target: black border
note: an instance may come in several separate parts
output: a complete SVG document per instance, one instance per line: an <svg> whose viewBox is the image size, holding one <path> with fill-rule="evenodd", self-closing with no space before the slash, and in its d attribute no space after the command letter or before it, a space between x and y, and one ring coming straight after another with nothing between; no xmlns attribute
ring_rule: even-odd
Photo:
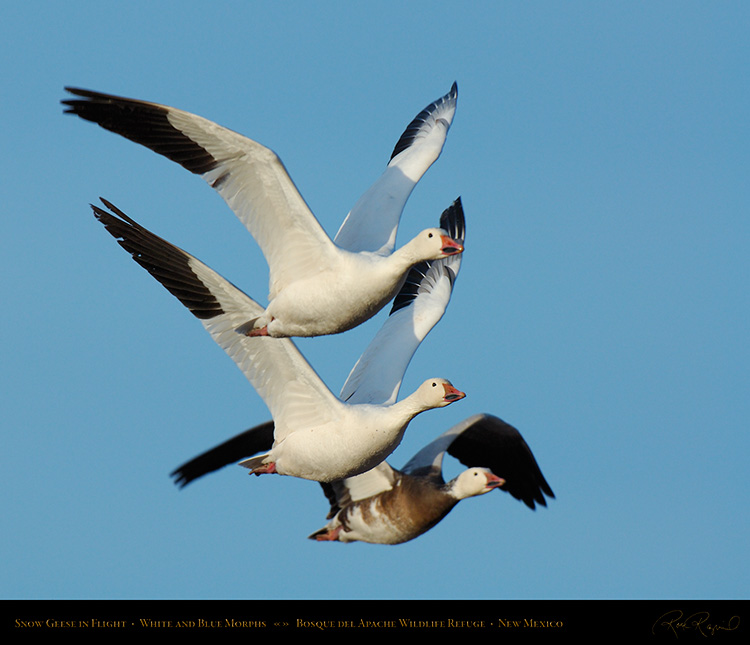
<svg viewBox="0 0 750 645"><path fill-rule="evenodd" d="M604 600L600 601L570 600L481 600L439 601L293 600L289 601L243 600L172 601L166 600L2 600L2 631L15 642L50 641L73 637L77 640L112 638L118 632L126 637L171 638L187 633L195 633L216 640L235 640L257 637L329 638L334 637L355 638L369 631L382 638L394 635L401 637L424 636L438 632L466 636L470 633L509 642L525 642L541 638L548 641L586 635L609 640L619 636L666 642L712 641L747 643L750 600Z"/></svg>

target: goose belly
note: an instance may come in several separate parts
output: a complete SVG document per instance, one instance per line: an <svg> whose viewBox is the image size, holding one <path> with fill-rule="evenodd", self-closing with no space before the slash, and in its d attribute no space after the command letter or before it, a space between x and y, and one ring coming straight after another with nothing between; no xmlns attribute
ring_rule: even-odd
<svg viewBox="0 0 750 645"><path fill-rule="evenodd" d="M321 428L294 431L273 449L273 457L278 473L316 481L329 482L353 476L369 470L379 464L393 451L400 441L403 432L387 432L383 431L359 432L354 427L352 432L327 431Z"/></svg>
<svg viewBox="0 0 750 645"><path fill-rule="evenodd" d="M266 313L282 326L287 335L304 336L323 335L343 332L357 326L379 312L398 292L400 284L385 284L366 280L347 271L319 275L309 279L296 281L284 289L270 302ZM273 333L274 322L270 324L269 333Z"/></svg>
<svg viewBox="0 0 750 645"><path fill-rule="evenodd" d="M375 544L398 544L408 541L412 536L410 530L397 522L392 521L388 516L375 514L377 509L369 509L360 504L347 515L345 527L340 531L337 539L341 542L349 542L360 541Z"/></svg>

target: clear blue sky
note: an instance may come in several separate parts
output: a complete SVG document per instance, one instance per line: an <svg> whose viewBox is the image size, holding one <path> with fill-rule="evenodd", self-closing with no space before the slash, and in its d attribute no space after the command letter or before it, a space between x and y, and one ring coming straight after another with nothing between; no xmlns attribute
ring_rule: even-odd
<svg viewBox="0 0 750 645"><path fill-rule="evenodd" d="M750 408L748 329L750 311L748 79L750 8L743 2L553 3L333 2L286 2L126 2L15 3L5 8L0 30L3 100L2 370L3 477L0 590L2 598L747 598L750 585L747 463ZM466 253L451 305L408 369L405 392L429 376L445 376L468 394L466 400L417 418L390 462L399 468L431 438L470 414L489 411L521 429L558 499L534 513L501 492L462 502L440 525L416 541L396 547L315 543L305 537L323 525L328 505L316 483L273 476L254 478L233 466L178 491L167 474L183 461L268 417L267 409L238 370L183 307L121 250L92 216L88 204L103 195L150 229L193 253L262 302L267 290L267 268L253 240L216 193L181 167L131 142L61 112L64 84L166 103L200 114L274 148L325 228L333 235L347 211L383 169L398 136L417 111L449 90L454 79L460 84L458 109L442 156L415 189L403 215L400 242L436 222L442 210L461 194L467 218ZM342 336L301 341L300 348L335 392L381 323L385 314Z"/></svg>

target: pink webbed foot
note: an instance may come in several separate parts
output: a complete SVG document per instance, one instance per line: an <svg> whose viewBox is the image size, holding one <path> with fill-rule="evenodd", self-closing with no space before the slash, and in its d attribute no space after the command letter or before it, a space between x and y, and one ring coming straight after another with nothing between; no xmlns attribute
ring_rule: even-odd
<svg viewBox="0 0 750 645"><path fill-rule="evenodd" d="M267 326L263 326L265 327L251 329L245 332L245 335L249 337L253 337L268 336L268 331Z"/></svg>
<svg viewBox="0 0 750 645"><path fill-rule="evenodd" d="M254 474L258 476L262 474L272 474L277 473L276 466L275 462L271 462L257 467L251 470L249 474Z"/></svg>
<svg viewBox="0 0 750 645"><path fill-rule="evenodd" d="M330 530L325 533L319 534L315 536L317 541L336 541L342 529L342 526L338 526L337 528Z"/></svg>

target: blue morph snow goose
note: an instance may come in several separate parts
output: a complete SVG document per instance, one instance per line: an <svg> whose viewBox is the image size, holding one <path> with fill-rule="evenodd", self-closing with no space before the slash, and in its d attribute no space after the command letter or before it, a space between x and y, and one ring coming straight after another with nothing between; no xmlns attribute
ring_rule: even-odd
<svg viewBox="0 0 750 645"><path fill-rule="evenodd" d="M360 475L322 485L331 505L328 525L308 536L318 541L363 542L382 544L397 544L409 541L428 531L444 518L458 502L469 497L481 495L498 488L506 491L533 510L536 504L546 506L545 495L555 497L527 444L517 429L498 418L488 414L479 414L468 418L451 428L421 450L399 471L385 462ZM443 480L442 463L446 451L469 468L447 483Z"/></svg>
<svg viewBox="0 0 750 645"><path fill-rule="evenodd" d="M191 255L151 233L106 200L102 200L109 212L92 205L95 215L105 228L132 257L185 305L240 368L269 408L274 421L274 442L268 453L254 458L247 465L255 474L276 473L324 482L344 478L373 468L389 455L400 442L407 426L414 416L429 409L446 406L466 396L442 378L428 379L410 396L388 405L345 402L334 396L298 350L291 339L252 338L235 332L240 322L260 314L262 307L214 271Z"/></svg>
<svg viewBox="0 0 750 645"><path fill-rule="evenodd" d="M78 98L63 100L67 111L154 150L199 175L220 194L257 241L269 265L269 305L249 318L237 321L237 331L248 335L293 336L316 336L344 332L372 317L397 294L410 267L420 262L463 252L463 247L440 229L427 229L396 250L395 239L402 210L414 186L441 153L456 108L457 88L455 82L450 92L424 109L409 125L397 143L385 172L349 212L334 240L327 235L296 188L279 158L269 148L204 118L169 106L73 88L65 88Z"/></svg>

